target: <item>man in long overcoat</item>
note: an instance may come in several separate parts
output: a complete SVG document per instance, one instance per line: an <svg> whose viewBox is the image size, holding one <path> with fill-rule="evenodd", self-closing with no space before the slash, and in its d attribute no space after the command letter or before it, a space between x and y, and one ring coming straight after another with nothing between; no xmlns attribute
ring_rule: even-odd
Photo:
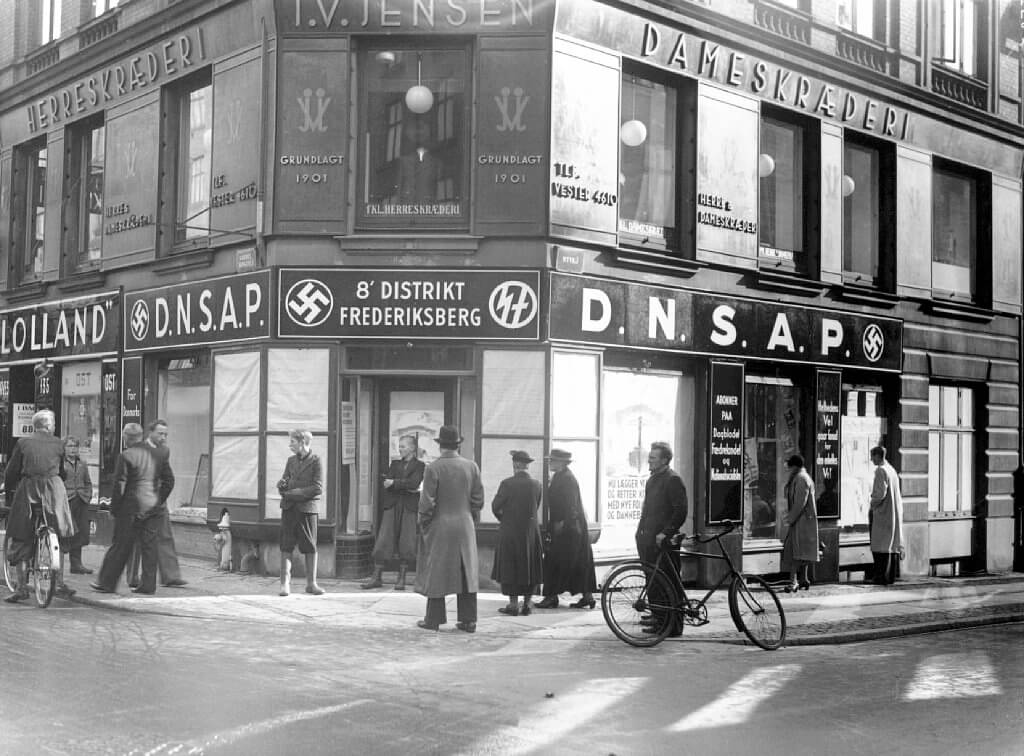
<svg viewBox="0 0 1024 756"><path fill-rule="evenodd" d="M886 448L877 445L870 452L872 462L876 465L872 490L870 498L871 521L870 532L870 543L875 567L873 580L875 584L887 585L895 582L899 556L903 552L902 529L902 521L903 515L899 476L893 467L886 459Z"/></svg>
<svg viewBox="0 0 1024 756"><path fill-rule="evenodd" d="M790 572L790 581L786 591L794 592L801 588L810 589L810 564L820 562L818 523L813 481L805 468L803 457L797 453L789 457L786 462L790 475L785 487L787 509L784 519L788 529L785 539L781 560L781 569Z"/></svg>
<svg viewBox="0 0 1024 756"><path fill-rule="evenodd" d="M533 460L526 451L511 451L514 475L501 481L491 509L500 525L491 578L500 583L502 592L509 597L509 604L498 611L513 616L520 614L528 615L532 612L531 596L536 593L543 577L542 542L537 516L542 491L540 483L529 475L528 467ZM520 610L518 598L523 595L523 604Z"/></svg>
<svg viewBox="0 0 1024 756"><path fill-rule="evenodd" d="M475 525L479 520L484 501L484 493L479 469L475 462L462 457L457 453L463 439L455 426L444 425L439 431L437 442L441 450L441 455L426 467L419 503L418 519L422 536L421 550L418 554L415 587L416 591L427 598L426 617L417 623L422 629L435 630L447 622L445 596L457 593L458 628L466 632L475 632L477 619L478 559Z"/></svg>
<svg viewBox="0 0 1024 756"><path fill-rule="evenodd" d="M546 495L550 541L544 557L544 599L536 605L541 608L557 608L560 593L582 594L581 600L570 605L575 608L593 608L595 603L593 595L597 588L588 525L578 482L568 465L572 462L572 453L561 449L552 449L548 457L551 476Z"/></svg>

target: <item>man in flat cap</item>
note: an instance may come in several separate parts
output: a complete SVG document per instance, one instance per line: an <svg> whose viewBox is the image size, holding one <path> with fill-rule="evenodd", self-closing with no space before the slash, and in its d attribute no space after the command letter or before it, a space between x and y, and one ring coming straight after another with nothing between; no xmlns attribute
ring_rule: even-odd
<svg viewBox="0 0 1024 756"><path fill-rule="evenodd" d="M445 597L453 593L457 594L458 629L468 633L475 633L477 618L477 594L479 581L478 556L475 526L479 521L484 495L479 468L475 462L459 455L458 450L463 440L457 427L446 424L440 428L436 441L442 454L426 467L418 507L418 521L422 537L422 547L418 556L415 585L416 591L427 598L425 618L417 622L419 628L437 631L447 620Z"/></svg>
<svg viewBox="0 0 1024 756"><path fill-rule="evenodd" d="M528 615L532 612L531 597L537 592L543 577L542 542L537 516L541 495L541 484L529 475L528 467L533 460L526 451L512 450L511 454L513 475L501 481L492 504L492 511L500 524L498 540L491 577L500 584L502 593L510 597L508 605L499 609L501 613L513 616L520 614ZM523 596L523 605L519 606L519 595Z"/></svg>

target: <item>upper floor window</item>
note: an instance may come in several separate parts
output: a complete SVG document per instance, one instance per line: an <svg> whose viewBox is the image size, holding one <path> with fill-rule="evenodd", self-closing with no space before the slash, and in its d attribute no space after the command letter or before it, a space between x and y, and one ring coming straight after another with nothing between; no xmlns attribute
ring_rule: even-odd
<svg viewBox="0 0 1024 756"><path fill-rule="evenodd" d="M620 142L619 148L620 174L619 232L623 242L649 249L678 249L677 213L677 90L664 84L630 75L624 75L622 80Z"/></svg>
<svg viewBox="0 0 1024 756"><path fill-rule="evenodd" d="M929 386L929 423L928 447L929 463L928 486L928 509L933 512L960 513L971 513L973 506L974 472L974 446L973 421L975 401L974 392L970 387L934 384Z"/></svg>
<svg viewBox="0 0 1024 756"><path fill-rule="evenodd" d="M39 139L16 149L14 157L14 202L13 215L15 232L12 236L13 248L11 259L13 277L17 282L36 279L43 271L46 212L47 155L45 139Z"/></svg>
<svg viewBox="0 0 1024 756"><path fill-rule="evenodd" d="M88 121L69 129L66 139L67 148L66 179L64 203L66 267L72 270L79 269L100 261L103 226L103 208L105 145L105 128L102 122Z"/></svg>
<svg viewBox="0 0 1024 756"><path fill-rule="evenodd" d="M363 73L360 91L359 152L360 157L357 212L360 225L377 228L422 227L452 228L468 225L468 197L469 52L466 47L454 45L431 49L405 49L392 45L369 45L360 52L358 70Z"/></svg>
<svg viewBox="0 0 1024 756"><path fill-rule="evenodd" d="M168 90L168 126L175 131L166 141L177 151L173 158L175 182L175 209L174 214L175 242L209 235L210 200L212 179L211 168L213 90L209 70Z"/></svg>
<svg viewBox="0 0 1024 756"><path fill-rule="evenodd" d="M938 62L965 75L975 77L982 75L980 54L983 46L981 34L985 30L982 14L987 4L978 0L940 0L938 24Z"/></svg>
<svg viewBox="0 0 1024 756"><path fill-rule="evenodd" d="M92 0L93 12L94 17L98 17L111 10L119 5L119 0Z"/></svg>
<svg viewBox="0 0 1024 756"><path fill-rule="evenodd" d="M884 1L876 0L838 0L837 7L837 25L842 28L853 33L878 40L883 37L884 7Z"/></svg>
<svg viewBox="0 0 1024 756"><path fill-rule="evenodd" d="M59 38L61 33L61 12L62 0L38 0L40 12L40 44L46 44Z"/></svg>
<svg viewBox="0 0 1024 756"><path fill-rule="evenodd" d="M760 185L759 208L759 257L762 264L804 273L811 271L812 241L808 220L815 217L820 204L817 198L819 182L815 177L819 166L818 149L820 141L809 121L766 107L762 112L759 165Z"/></svg>
<svg viewBox="0 0 1024 756"><path fill-rule="evenodd" d="M848 132L845 139L843 173L840 182L840 188L843 199L843 263L844 277L854 283L890 289L892 281L891 261L894 238L890 221L894 216L894 150L886 143L879 142Z"/></svg>
<svg viewBox="0 0 1024 756"><path fill-rule="evenodd" d="M989 224L981 222L979 213L981 208L990 206L990 181L988 177L944 161L936 160L933 168L932 203L932 289L968 300L975 300L979 293L979 274L984 272L982 266L989 259Z"/></svg>

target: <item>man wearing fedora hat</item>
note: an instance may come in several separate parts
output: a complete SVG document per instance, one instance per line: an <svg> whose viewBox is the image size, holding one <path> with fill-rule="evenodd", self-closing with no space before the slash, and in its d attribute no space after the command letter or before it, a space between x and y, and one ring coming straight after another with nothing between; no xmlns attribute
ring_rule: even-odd
<svg viewBox="0 0 1024 756"><path fill-rule="evenodd" d="M471 633L475 632L477 617L478 559L475 526L479 521L484 495L479 468L476 463L459 455L458 450L463 440L456 426L446 425L440 428L436 441L441 449L441 455L426 467L418 506L418 520L422 536L422 547L418 560L415 584L416 591L427 598L426 617L417 623L418 627L429 630L438 630L447 620L445 597L453 593L457 594L458 629Z"/></svg>
<svg viewBox="0 0 1024 756"><path fill-rule="evenodd" d="M533 460L526 451L511 450L513 475L501 481L491 508L500 525L491 578L501 584L501 591L509 597L509 604L498 611L513 616L520 614L528 615L532 612L531 597L537 591L542 579L542 542L536 514L541 500L541 484L529 475L528 468ZM518 600L523 595L523 604L520 610Z"/></svg>
<svg viewBox="0 0 1024 756"><path fill-rule="evenodd" d="M582 594L580 601L570 604L574 608L593 608L595 604L593 593L597 590L592 550L586 516L577 479L569 468L573 454L563 449L552 449L547 458L551 475L546 496L548 511L550 541L544 557L544 599L536 605L540 608L557 608L559 593Z"/></svg>

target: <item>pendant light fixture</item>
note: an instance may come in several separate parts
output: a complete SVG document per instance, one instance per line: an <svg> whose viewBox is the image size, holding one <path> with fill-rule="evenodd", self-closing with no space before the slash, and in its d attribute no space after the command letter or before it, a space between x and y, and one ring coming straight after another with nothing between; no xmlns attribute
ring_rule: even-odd
<svg viewBox="0 0 1024 756"><path fill-rule="evenodd" d="M632 87L632 117L620 125L620 139L625 146L636 147L644 143L647 137L647 128L645 124L636 118L636 80L634 76L631 81Z"/></svg>
<svg viewBox="0 0 1024 756"><path fill-rule="evenodd" d="M429 111L433 105L434 97L430 89L422 84L422 54L417 54L417 84L409 88L405 95L405 102L410 111L417 114L423 114Z"/></svg>

